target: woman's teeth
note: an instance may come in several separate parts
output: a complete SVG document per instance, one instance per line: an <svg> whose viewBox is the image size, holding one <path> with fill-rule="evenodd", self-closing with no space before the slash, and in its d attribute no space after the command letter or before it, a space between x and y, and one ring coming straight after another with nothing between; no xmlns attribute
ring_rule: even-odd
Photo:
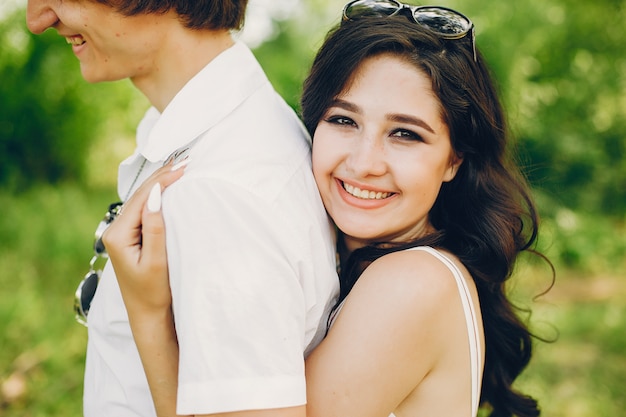
<svg viewBox="0 0 626 417"><path fill-rule="evenodd" d="M349 184L342 183L344 189L350 194L358 198L365 199L375 199L377 200L384 199L390 196L393 193L383 192L378 192L374 191L362 190Z"/></svg>

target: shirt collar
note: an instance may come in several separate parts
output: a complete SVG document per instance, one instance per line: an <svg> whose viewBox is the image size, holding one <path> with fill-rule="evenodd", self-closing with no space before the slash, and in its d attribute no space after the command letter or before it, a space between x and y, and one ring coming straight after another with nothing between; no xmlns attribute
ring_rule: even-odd
<svg viewBox="0 0 626 417"><path fill-rule="evenodd" d="M162 161L175 151L186 146L200 135L210 129L228 115L256 90L268 82L265 74L250 50L242 41L236 41L234 45L217 56L182 88L161 114L152 106L138 127L137 136L138 151L150 162Z"/></svg>

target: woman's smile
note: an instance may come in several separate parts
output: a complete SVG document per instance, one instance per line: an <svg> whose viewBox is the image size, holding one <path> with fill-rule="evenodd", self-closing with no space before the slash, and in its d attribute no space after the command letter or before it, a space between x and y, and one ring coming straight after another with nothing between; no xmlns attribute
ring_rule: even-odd
<svg viewBox="0 0 626 417"><path fill-rule="evenodd" d="M357 198L367 200L378 200L387 199L395 193L387 192L377 191L366 188L361 188L357 186L354 186L344 181L338 180L345 191L351 195Z"/></svg>

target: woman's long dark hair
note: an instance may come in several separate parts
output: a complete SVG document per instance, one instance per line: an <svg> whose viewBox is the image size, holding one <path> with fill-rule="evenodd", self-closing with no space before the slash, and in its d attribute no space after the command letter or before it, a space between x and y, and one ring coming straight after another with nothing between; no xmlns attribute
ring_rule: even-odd
<svg viewBox="0 0 626 417"><path fill-rule="evenodd" d="M332 100L344 91L353 73L366 58L381 54L391 54L406 60L431 78L433 90L441 103L442 118L449 128L452 147L464 160L454 180L444 184L429 216L437 232L414 241L391 245L385 242L356 250L346 259L342 259L340 299L344 299L364 269L374 260L388 253L420 245L428 245L447 249L456 255L470 272L476 284L481 305L486 347L481 403L491 408L491 417L517 416L526 417L539 415L537 401L513 389L512 383L528 364L532 354L532 336L526 324L518 317L517 310L506 296L505 283L510 276L517 257L522 251L532 251L538 233L538 216L526 181L510 155L505 117L491 76L479 52L475 62L470 36L460 40L444 40L402 16L361 18L343 23L330 32L316 57L304 87L301 104L303 122L312 135Z"/></svg>

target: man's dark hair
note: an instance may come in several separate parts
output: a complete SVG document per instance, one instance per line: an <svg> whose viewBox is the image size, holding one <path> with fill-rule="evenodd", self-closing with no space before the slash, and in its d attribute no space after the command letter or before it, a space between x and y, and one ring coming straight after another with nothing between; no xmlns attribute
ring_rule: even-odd
<svg viewBox="0 0 626 417"><path fill-rule="evenodd" d="M193 29L223 30L240 29L243 25L248 0L94 0L100 3L109 5L124 15L131 16L142 14L176 12L184 26Z"/></svg>

